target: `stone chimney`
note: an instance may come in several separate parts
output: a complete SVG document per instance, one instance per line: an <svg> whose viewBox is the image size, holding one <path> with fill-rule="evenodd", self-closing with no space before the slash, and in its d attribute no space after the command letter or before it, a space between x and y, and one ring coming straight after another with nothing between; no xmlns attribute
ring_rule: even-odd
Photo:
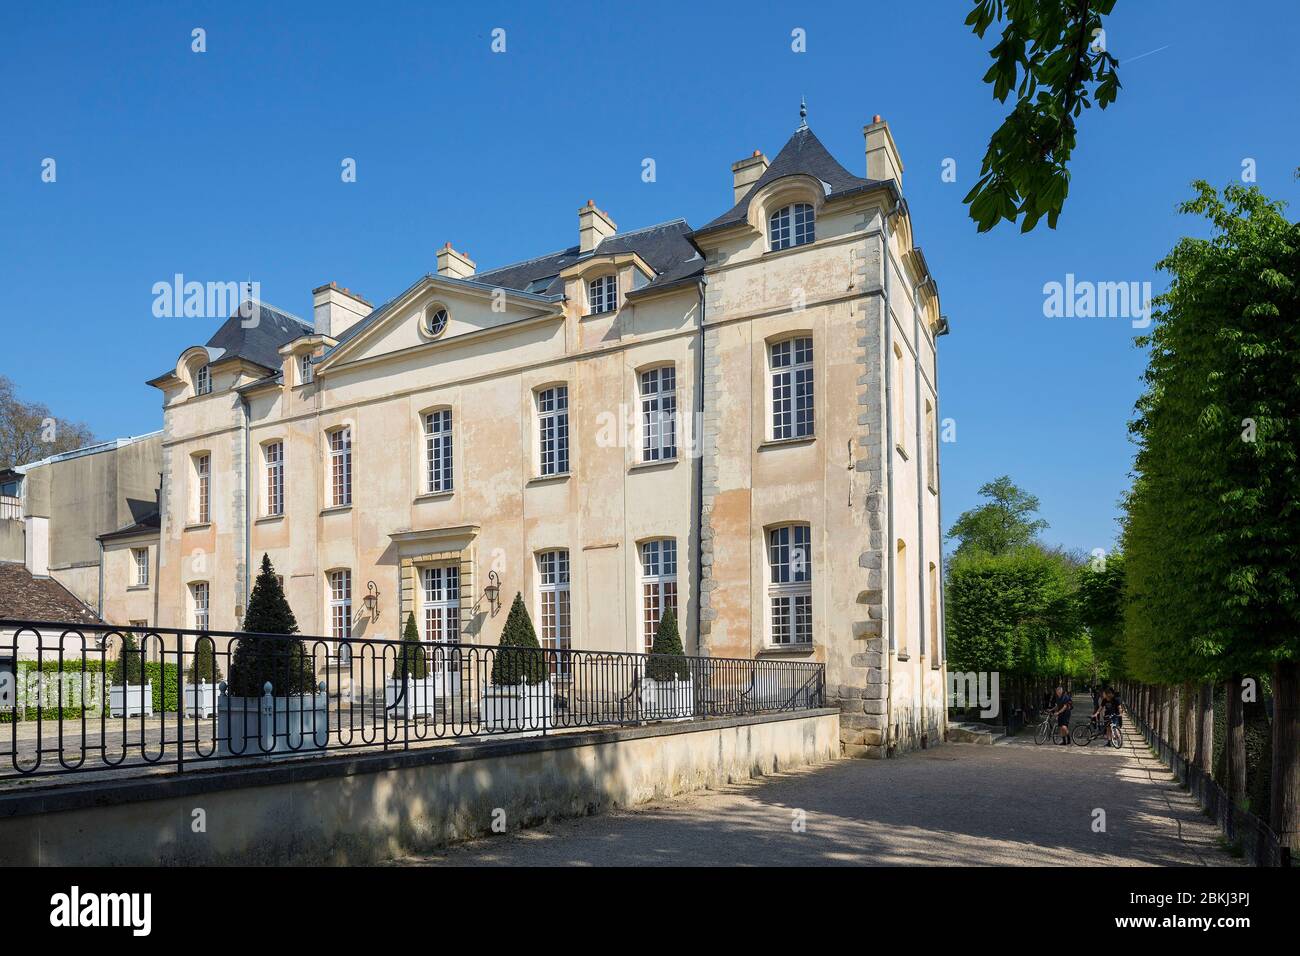
<svg viewBox="0 0 1300 956"><path fill-rule="evenodd" d="M360 296L331 282L313 290L314 322L314 332L337 339L342 333L365 317L373 310L373 305Z"/></svg>
<svg viewBox="0 0 1300 956"><path fill-rule="evenodd" d="M476 264L466 254L459 252L452 247L451 243L447 242L437 253L437 275L458 279L465 279L474 276Z"/></svg>
<svg viewBox="0 0 1300 956"><path fill-rule="evenodd" d="M49 518L30 515L25 518L25 547L24 562L27 569L34 577L49 577Z"/></svg>
<svg viewBox="0 0 1300 956"><path fill-rule="evenodd" d="M769 160L760 150L754 150L752 156L732 164L733 178L733 203L738 203L767 170L769 165Z"/></svg>
<svg viewBox="0 0 1300 956"><path fill-rule="evenodd" d="M902 182L903 164L887 123L878 114L873 117L872 122L864 128L867 178L875 181L894 180L901 191Z"/></svg>
<svg viewBox="0 0 1300 956"><path fill-rule="evenodd" d="M616 234L617 226L608 214L596 207L593 200L588 200L587 204L579 210L580 252L584 254L594 251L603 239Z"/></svg>

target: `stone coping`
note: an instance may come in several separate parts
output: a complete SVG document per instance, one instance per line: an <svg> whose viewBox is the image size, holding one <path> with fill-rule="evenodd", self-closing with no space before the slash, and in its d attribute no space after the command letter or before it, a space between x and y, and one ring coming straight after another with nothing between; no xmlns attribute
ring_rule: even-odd
<svg viewBox="0 0 1300 956"><path fill-rule="evenodd" d="M261 765L205 767L206 761L197 761L193 771L122 780L56 784L0 794L0 819L188 796L231 789L279 785L423 766L574 748L634 739L658 737L809 718L840 716L839 708L821 708L806 710L709 718L678 723L666 722L642 726L556 732L547 736L469 738L465 742L395 752L294 758Z"/></svg>

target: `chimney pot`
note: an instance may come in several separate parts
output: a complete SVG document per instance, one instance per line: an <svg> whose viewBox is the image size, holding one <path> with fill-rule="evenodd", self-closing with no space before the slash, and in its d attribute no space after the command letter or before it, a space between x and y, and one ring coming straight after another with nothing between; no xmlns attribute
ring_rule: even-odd
<svg viewBox="0 0 1300 956"><path fill-rule="evenodd" d="M466 253L459 252L453 248L452 243L448 242L437 252L437 273L441 276L459 279L469 278L474 275L476 266Z"/></svg>
<svg viewBox="0 0 1300 956"><path fill-rule="evenodd" d="M732 164L733 180L733 202L739 202L743 197L762 176L767 171L769 164L767 157L759 150L754 150L752 155Z"/></svg>
<svg viewBox="0 0 1300 956"><path fill-rule="evenodd" d="M374 307L360 295L340 286L336 282L332 281L313 290L314 331L318 334L336 338L371 312Z"/></svg>

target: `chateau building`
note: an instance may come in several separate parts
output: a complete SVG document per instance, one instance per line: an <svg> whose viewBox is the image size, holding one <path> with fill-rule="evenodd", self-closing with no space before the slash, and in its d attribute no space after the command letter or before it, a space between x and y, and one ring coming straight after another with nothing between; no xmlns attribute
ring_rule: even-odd
<svg viewBox="0 0 1300 956"><path fill-rule="evenodd" d="M826 663L829 698L841 707L845 753L876 756L943 738L944 701L935 343L947 326L902 193L903 166L887 125L878 118L865 128L864 177L848 171L803 124L770 162L760 151L734 164L726 211L699 229L680 219L624 232L591 200L578 211L578 242L560 251L485 272L449 243L437 252L437 269L378 307L333 281L316 289L310 323L263 303L235 316L151 382L163 395L161 516L156 525L125 527L105 560L138 561L143 541L156 534L156 625L237 629L263 552L272 559L303 631L339 639L396 638L410 613L427 640L496 644L506 615L486 597L488 584L499 586L503 605L521 592L545 647L645 651L664 608L675 608L688 653L747 658L778 656Z"/></svg>

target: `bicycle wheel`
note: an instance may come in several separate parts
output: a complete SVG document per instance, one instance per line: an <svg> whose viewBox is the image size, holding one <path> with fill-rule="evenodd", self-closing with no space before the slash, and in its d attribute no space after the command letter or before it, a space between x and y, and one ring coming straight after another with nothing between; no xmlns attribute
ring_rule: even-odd
<svg viewBox="0 0 1300 956"><path fill-rule="evenodd" d="M1119 750L1123 745L1122 730L1117 726L1112 729L1112 736L1109 744Z"/></svg>
<svg viewBox="0 0 1300 956"><path fill-rule="evenodd" d="M1049 724L1045 723L1041 723L1038 728L1035 735L1035 743L1040 745L1046 742L1050 734L1051 729Z"/></svg>
<svg viewBox="0 0 1300 956"><path fill-rule="evenodd" d="M1089 724L1078 724L1073 727L1071 733L1072 739L1076 745L1083 746L1088 746L1093 738L1091 727Z"/></svg>

